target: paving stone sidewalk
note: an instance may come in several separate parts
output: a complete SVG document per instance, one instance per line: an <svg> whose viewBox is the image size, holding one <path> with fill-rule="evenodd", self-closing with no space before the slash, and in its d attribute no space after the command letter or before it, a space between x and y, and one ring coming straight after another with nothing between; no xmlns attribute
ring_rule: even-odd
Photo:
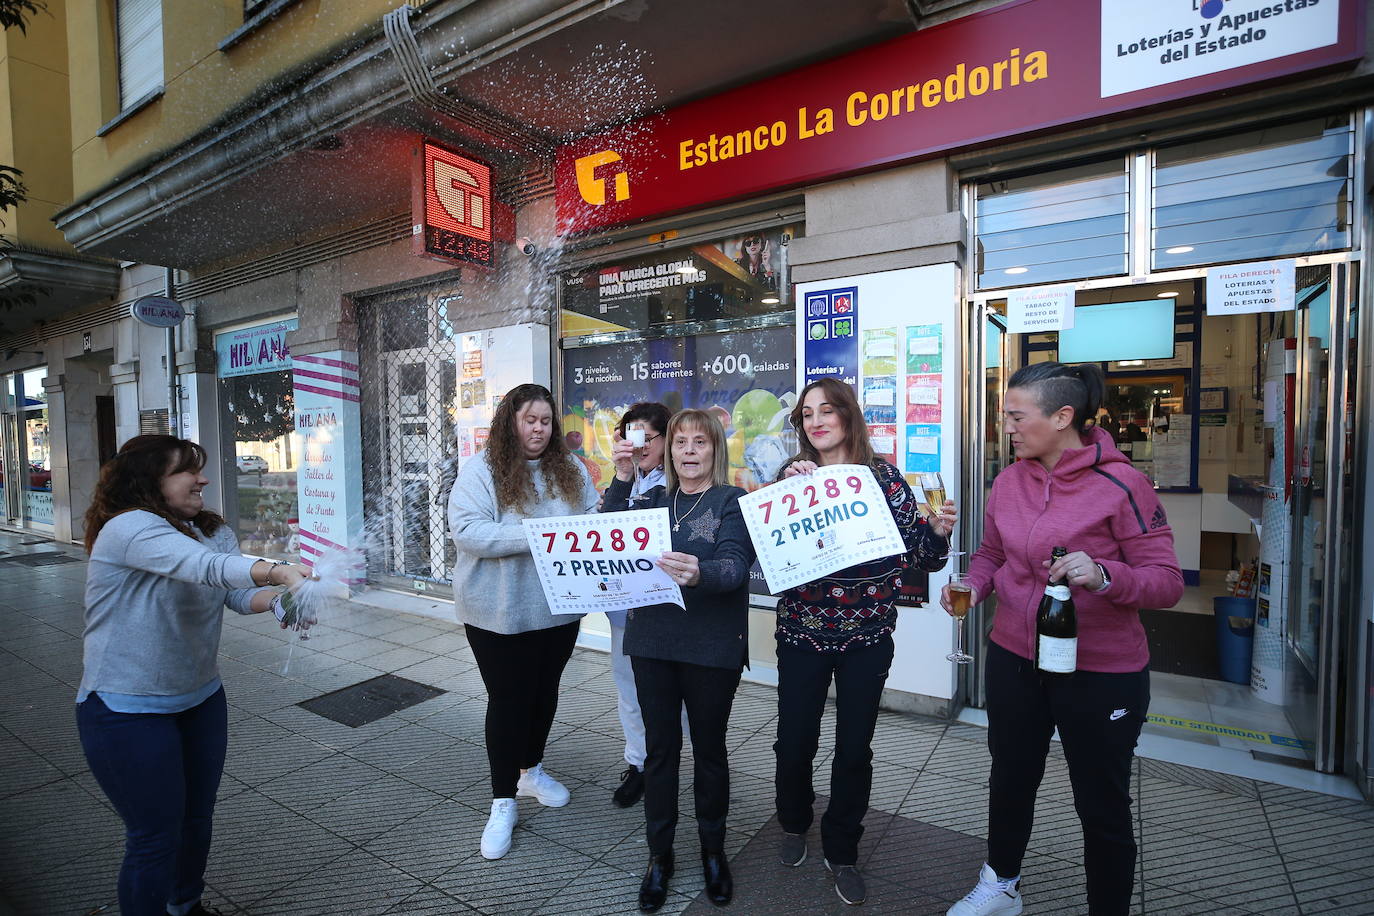
<svg viewBox="0 0 1374 916"><path fill-rule="evenodd" d="M498 863L481 859L477 847L489 804L483 745L484 691L461 627L432 619L351 604L323 622L308 642L287 638L268 617L227 615L220 661L230 705L230 749L217 815L206 902L230 914L606 914L634 912L638 877L646 857L641 806L621 811L609 802L623 766L613 683L606 655L579 648L569 666L545 765L572 789L572 804L556 811L522 798L514 848ZM84 559L79 549L0 533L0 916L116 914L115 879L122 851L122 826L90 775L76 737L72 707L80 672ZM1141 850L1136 914L1374 914L1374 809L1364 803L1143 759L1136 769L1137 829ZM938 914L968 889L982 860L989 758L980 728L884 712L874 741L874 789L860 861L871 885L867 913ZM775 697L771 687L743 684L729 726L733 798L728 845L738 888L732 913L855 913L835 898L817 850L800 869L783 868L775 860L772 782ZM1063 761L1053 756L1041 794L1024 884L1027 914L1085 913L1080 837ZM296 704L385 672L443 689L444 694L356 729L339 725ZM687 759L678 845L680 868L665 914L714 912L701 893ZM817 772L828 773L830 744L824 736Z"/></svg>

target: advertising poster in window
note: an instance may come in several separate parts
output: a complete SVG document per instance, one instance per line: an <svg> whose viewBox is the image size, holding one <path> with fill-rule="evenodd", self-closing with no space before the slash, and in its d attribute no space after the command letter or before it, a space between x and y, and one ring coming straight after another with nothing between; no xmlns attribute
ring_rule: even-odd
<svg viewBox="0 0 1374 916"><path fill-rule="evenodd" d="M276 559L291 559L300 551L298 528L300 524L295 393L292 380L293 361L286 336L297 327L297 319L291 318L215 334L216 368L225 442L232 443L234 468L224 490L244 552Z"/></svg>
<svg viewBox="0 0 1374 916"><path fill-rule="evenodd" d="M787 244L801 233L801 226L788 226L743 234L715 242L672 248L570 272L561 276L562 313L560 335L565 338L628 330L642 330L671 323L748 317L786 309L788 291L785 277Z"/></svg>
<svg viewBox="0 0 1374 916"><path fill-rule="evenodd" d="M627 342L570 349L563 352L563 428L568 447L586 463L598 489L605 490L614 474L611 457L617 422L628 407L639 401L659 401L674 411L688 407L710 410L721 422L727 437L730 483L750 491L774 480L786 459L795 454L797 439L788 419L796 400L793 328L781 327L686 337ZM757 567L750 581L756 593L766 593Z"/></svg>
<svg viewBox="0 0 1374 916"><path fill-rule="evenodd" d="M818 316L807 310L807 301L820 296L833 304L837 290L851 290L854 306L852 380L875 452L903 472L920 502L926 486L940 483L958 504L962 498L961 465L963 417L958 407L965 379L961 336L959 278L954 265L932 265L797 284L795 296L799 306L795 342L804 364L798 368L798 384L823 375L837 375L832 352L811 345L807 324ZM925 696L948 698L954 695L953 667L944 660L954 639L949 616L925 598L940 591L946 572L904 577L900 627L894 632L895 654L888 685ZM940 475L939 481L924 481L923 475Z"/></svg>

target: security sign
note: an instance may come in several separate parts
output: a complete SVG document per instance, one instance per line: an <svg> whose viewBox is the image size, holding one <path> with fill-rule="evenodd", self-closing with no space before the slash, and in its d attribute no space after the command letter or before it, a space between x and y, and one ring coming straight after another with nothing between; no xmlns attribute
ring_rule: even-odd
<svg viewBox="0 0 1374 916"><path fill-rule="evenodd" d="M490 166L425 141L420 151L422 170L416 181L417 217L413 228L417 252L432 257L491 267L494 262L493 231L493 203Z"/></svg>

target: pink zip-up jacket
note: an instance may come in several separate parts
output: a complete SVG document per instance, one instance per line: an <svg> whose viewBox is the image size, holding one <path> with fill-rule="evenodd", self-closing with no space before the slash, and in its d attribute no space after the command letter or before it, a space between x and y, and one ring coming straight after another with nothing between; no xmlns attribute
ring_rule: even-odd
<svg viewBox="0 0 1374 916"><path fill-rule="evenodd" d="M1051 473L1035 460L1019 460L997 475L989 496L982 544L970 559L969 581L980 600L995 591L999 600L990 639L1003 648L1027 659L1035 658L1035 615L1047 582L1047 562L1055 545L1086 553L1106 569L1111 584L1099 594L1075 586L1072 593L1078 620L1078 668L1089 671L1116 673L1140 671L1149 664L1148 642L1138 614L1140 608L1171 608L1183 594L1184 582L1173 545L1172 532L1152 484L1116 447L1109 433L1094 427L1084 435L1086 446L1065 451Z"/></svg>

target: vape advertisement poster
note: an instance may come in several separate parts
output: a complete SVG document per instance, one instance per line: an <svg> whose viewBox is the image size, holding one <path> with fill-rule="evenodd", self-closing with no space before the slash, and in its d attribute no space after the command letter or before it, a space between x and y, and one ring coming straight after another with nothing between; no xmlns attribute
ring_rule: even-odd
<svg viewBox="0 0 1374 916"><path fill-rule="evenodd" d="M552 615L624 610L670 603L686 609L679 586L654 562L671 547L668 509L654 509L563 517L525 519L523 523L537 569Z"/></svg>
<svg viewBox="0 0 1374 916"><path fill-rule="evenodd" d="M693 407L714 412L726 432L731 484L750 490L772 481L788 457L795 454L797 441L788 419L796 400L792 328L766 328L739 332L633 341L563 350L563 429L567 446L585 462L598 489L607 487L614 472L611 456L618 420L633 403L658 400L672 411Z"/></svg>

